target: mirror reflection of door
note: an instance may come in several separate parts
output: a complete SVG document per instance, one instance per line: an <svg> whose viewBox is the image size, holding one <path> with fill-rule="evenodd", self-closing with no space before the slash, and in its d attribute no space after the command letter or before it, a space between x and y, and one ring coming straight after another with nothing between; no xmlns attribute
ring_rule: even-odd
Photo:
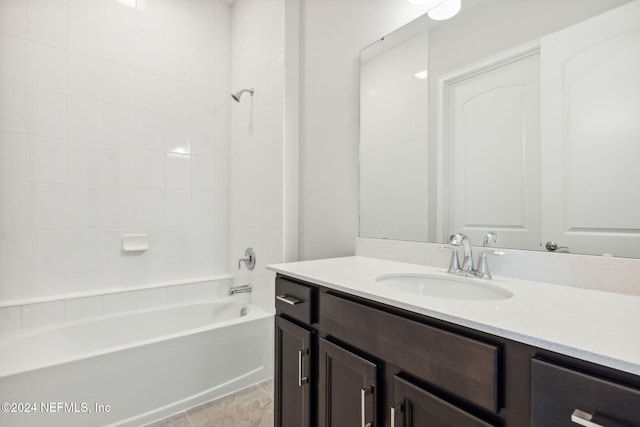
<svg viewBox="0 0 640 427"><path fill-rule="evenodd" d="M640 257L640 197L638 191L640 180L640 70L640 1L636 1L546 37L542 39L541 97L542 103L542 161L545 168L542 184L542 242L552 241L574 253L611 254L617 256Z"/></svg>
<svg viewBox="0 0 640 427"><path fill-rule="evenodd" d="M540 186L539 91L540 61L538 49L534 46L506 54L446 78L444 85L445 106L442 125L445 132L445 184L439 188L445 196L445 235L461 232L469 236L471 242L481 242L488 231L498 232L500 240L497 246L539 250L540 222Z"/></svg>

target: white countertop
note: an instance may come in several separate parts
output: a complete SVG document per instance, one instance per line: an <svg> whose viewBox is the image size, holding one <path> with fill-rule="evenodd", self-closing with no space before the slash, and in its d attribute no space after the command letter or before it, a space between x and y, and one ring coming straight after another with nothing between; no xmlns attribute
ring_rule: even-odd
<svg viewBox="0 0 640 427"><path fill-rule="evenodd" d="M640 297L499 277L495 277L485 282L503 288L514 294L513 298L491 301L469 301L430 297L407 293L383 287L374 280L381 274L403 273L440 274L449 277L445 269L365 257L338 258L271 265L267 269L292 277L396 307L453 323L473 329L634 374L640 375L640 311Z"/></svg>

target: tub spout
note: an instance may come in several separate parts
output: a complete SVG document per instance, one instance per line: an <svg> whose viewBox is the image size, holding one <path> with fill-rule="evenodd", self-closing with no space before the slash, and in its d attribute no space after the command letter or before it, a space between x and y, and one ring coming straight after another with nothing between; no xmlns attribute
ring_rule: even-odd
<svg viewBox="0 0 640 427"><path fill-rule="evenodd" d="M250 293L252 290L252 285L250 284L245 284L247 285L237 286L232 286L229 290L227 294L231 296L238 293Z"/></svg>

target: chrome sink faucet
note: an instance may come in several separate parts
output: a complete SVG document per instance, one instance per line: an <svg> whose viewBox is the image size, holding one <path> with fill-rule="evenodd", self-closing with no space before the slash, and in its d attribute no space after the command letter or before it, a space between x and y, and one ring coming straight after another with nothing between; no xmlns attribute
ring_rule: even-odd
<svg viewBox="0 0 640 427"><path fill-rule="evenodd" d="M444 249L448 249L452 251L449 267L447 273L465 276L475 276L484 279L492 279L487 260L487 255L491 255L500 256L504 255L504 251L492 250L486 250L480 253L477 267L474 266L473 254L471 245L466 235L460 233L450 236L450 246L440 246ZM485 237L483 243L483 247L488 247L489 243L498 241L497 234L493 232L489 232ZM461 268L458 259L458 250L454 247L463 246L463 263Z"/></svg>
<svg viewBox="0 0 640 427"><path fill-rule="evenodd" d="M475 272L472 250L471 245L466 235L460 233L450 236L450 244L454 246L463 246L463 260L461 270L461 272L469 274Z"/></svg>

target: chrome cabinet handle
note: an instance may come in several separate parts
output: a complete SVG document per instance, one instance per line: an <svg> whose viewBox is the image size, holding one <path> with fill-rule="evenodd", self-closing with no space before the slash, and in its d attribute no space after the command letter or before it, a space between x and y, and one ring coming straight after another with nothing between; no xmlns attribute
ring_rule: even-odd
<svg viewBox="0 0 640 427"><path fill-rule="evenodd" d="M395 427L396 409L398 409L401 413L403 409L403 405L401 404L390 408L391 422L391 427Z"/></svg>
<svg viewBox="0 0 640 427"><path fill-rule="evenodd" d="M361 415L362 427L372 427L372 423L366 423L366 394L371 391L373 391L373 387L369 387L365 388L361 388Z"/></svg>
<svg viewBox="0 0 640 427"><path fill-rule="evenodd" d="M295 305L304 301L301 300L293 297L288 296L285 294L282 295L280 295L276 296L276 299L287 304L291 305Z"/></svg>
<svg viewBox="0 0 640 427"><path fill-rule="evenodd" d="M575 409L571 416L571 421L576 424L586 427L606 427L596 423L592 421L595 415L586 412L579 409Z"/></svg>
<svg viewBox="0 0 640 427"><path fill-rule="evenodd" d="M298 386L300 387L308 382L308 377L304 377L302 376L303 368L302 364L303 350L299 350L298 353ZM304 350L304 354L306 354L306 350Z"/></svg>

